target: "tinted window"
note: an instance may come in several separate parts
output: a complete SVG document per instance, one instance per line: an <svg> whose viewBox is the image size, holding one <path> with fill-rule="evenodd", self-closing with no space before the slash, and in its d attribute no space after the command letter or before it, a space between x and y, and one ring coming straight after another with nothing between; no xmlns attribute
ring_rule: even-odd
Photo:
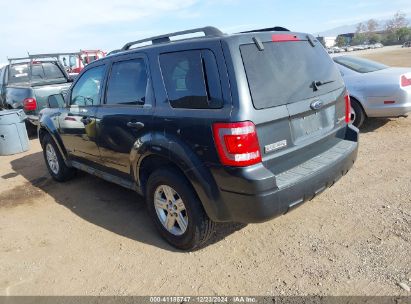
<svg viewBox="0 0 411 304"><path fill-rule="evenodd" d="M335 57L334 60L337 63L350 69L360 73L367 73L376 71L388 68L389 67L380 63L376 62L366 59L355 57L346 56L342 56L340 57Z"/></svg>
<svg viewBox="0 0 411 304"><path fill-rule="evenodd" d="M253 102L255 108L260 109L278 106L321 95L343 86L343 82L339 73L328 54L319 44L313 48L307 41L295 41L291 42L270 42L264 43L264 50L259 51L255 44L242 45L240 48ZM322 86L317 91L313 89L312 81L317 81L330 82Z"/></svg>
<svg viewBox="0 0 411 304"><path fill-rule="evenodd" d="M60 69L55 63L49 62L45 62L41 63L33 63L31 66L31 78L30 74L29 64L18 64L10 66L9 79L9 83L17 83L33 81L34 82L38 82L46 80L61 80L61 79L65 81L65 77L63 73Z"/></svg>
<svg viewBox="0 0 411 304"><path fill-rule="evenodd" d="M216 60L214 54L208 50L196 51L188 51L163 54L160 57L160 61L163 78L171 106L177 108L207 109L208 108L221 108L223 104L222 99L221 87Z"/></svg>
<svg viewBox="0 0 411 304"><path fill-rule="evenodd" d="M101 89L101 84L104 76L105 66L99 66L90 69L85 72L78 81L75 85L72 91L70 104L73 105L86 106L90 106L99 104L99 100Z"/></svg>
<svg viewBox="0 0 411 304"><path fill-rule="evenodd" d="M46 62L44 63L36 64L32 64L32 81L51 80L65 79L65 77L63 73L60 69L55 63Z"/></svg>
<svg viewBox="0 0 411 304"><path fill-rule="evenodd" d="M136 60L131 60L113 63L110 78L108 83L108 87L106 101L107 104L142 104L145 102L147 83L147 75L145 63L143 59L134 59Z"/></svg>

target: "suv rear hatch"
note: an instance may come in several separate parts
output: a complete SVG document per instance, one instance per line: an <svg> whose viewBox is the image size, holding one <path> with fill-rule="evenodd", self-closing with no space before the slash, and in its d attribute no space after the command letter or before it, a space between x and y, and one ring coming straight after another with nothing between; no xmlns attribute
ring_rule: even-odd
<svg viewBox="0 0 411 304"><path fill-rule="evenodd" d="M253 105L257 113L255 121L262 158L264 165L277 175L297 167L328 151L340 143L345 137L346 114L349 101L345 99L346 90L342 79L332 60L319 42L314 37L303 34L283 33L260 34L250 35L254 42L240 45L240 50L248 82ZM306 168L307 174L310 169Z"/></svg>

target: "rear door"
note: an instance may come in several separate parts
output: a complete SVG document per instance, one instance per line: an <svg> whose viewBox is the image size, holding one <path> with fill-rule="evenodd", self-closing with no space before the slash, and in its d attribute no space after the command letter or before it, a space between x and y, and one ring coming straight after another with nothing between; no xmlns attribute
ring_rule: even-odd
<svg viewBox="0 0 411 304"><path fill-rule="evenodd" d="M307 36L288 34L273 34L269 36L265 35L261 37L263 48L256 43L244 44L240 46L240 50L245 69L253 104L258 114L257 125L258 134L264 162L271 166L276 157L287 153L287 157L293 157L290 153L320 140L335 129L344 124L345 112L344 94L345 90L343 81L333 62L320 43L315 41L313 37L308 40ZM316 149L306 152L306 159L318 152L319 144ZM285 164L277 158L277 170L282 170ZM293 162L287 162L290 166Z"/></svg>
<svg viewBox="0 0 411 304"><path fill-rule="evenodd" d="M102 159L105 167L111 169L112 173L121 177L129 179L133 176L132 164L135 163L133 157L135 157L134 149L150 136L149 133L151 126L154 98L148 64L148 60L144 54L131 54L123 56L118 56L113 59L108 77L104 103L97 111L97 137Z"/></svg>

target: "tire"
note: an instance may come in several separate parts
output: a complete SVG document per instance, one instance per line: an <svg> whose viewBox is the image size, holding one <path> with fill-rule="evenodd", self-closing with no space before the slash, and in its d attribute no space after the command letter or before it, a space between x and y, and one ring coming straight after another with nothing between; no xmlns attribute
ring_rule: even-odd
<svg viewBox="0 0 411 304"><path fill-rule="evenodd" d="M46 165L49 172L53 179L59 182L63 182L68 180L74 177L76 171L74 168L68 167L65 163L57 146L52 137L47 133L42 140L43 153Z"/></svg>
<svg viewBox="0 0 411 304"><path fill-rule="evenodd" d="M351 119L352 123L355 127L360 128L363 124L366 118L366 116L359 102L352 98L351 101L351 110L352 108Z"/></svg>
<svg viewBox="0 0 411 304"><path fill-rule="evenodd" d="M164 239L173 246L182 250L193 250L197 249L207 241L211 235L214 229L214 222L210 220L204 210L200 201L189 183L184 176L175 170L171 169L158 169L151 174L148 180L146 189L146 198L149 213L156 227ZM168 223L170 228L165 228Z"/></svg>

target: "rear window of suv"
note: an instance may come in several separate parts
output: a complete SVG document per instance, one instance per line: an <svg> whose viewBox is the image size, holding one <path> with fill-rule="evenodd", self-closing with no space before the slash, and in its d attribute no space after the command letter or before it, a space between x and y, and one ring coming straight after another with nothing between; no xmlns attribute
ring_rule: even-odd
<svg viewBox="0 0 411 304"><path fill-rule="evenodd" d="M307 41L293 41L291 42L268 42L264 43L264 50L260 51L255 44L240 45L240 49L254 106L257 109L269 108L296 102L301 100L318 96L339 88L343 86L343 82L339 73L332 60L320 44L318 44L314 47ZM313 81L329 82L319 87L317 91L313 88Z"/></svg>

